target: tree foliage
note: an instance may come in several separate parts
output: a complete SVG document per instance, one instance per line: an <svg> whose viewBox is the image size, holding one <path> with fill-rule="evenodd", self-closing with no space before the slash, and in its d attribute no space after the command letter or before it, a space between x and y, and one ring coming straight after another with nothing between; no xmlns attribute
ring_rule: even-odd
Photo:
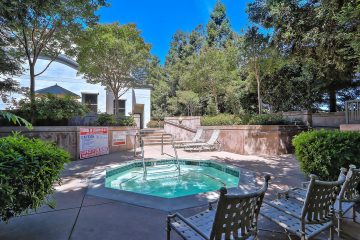
<svg viewBox="0 0 360 240"><path fill-rule="evenodd" d="M316 62L317 79L320 79L324 83L322 92L328 94L330 112L336 110L336 93L341 90L350 87L355 87L360 84L357 79L356 74L359 63L359 27L360 23L359 4L358 0L343 1L341 0L332 0L304 1L300 0L286 1L257 0L250 4L248 10L249 16L252 21L265 27L273 29L272 44L280 53L286 56L296 58L299 65L303 65L305 61Z"/></svg>
<svg viewBox="0 0 360 240"><path fill-rule="evenodd" d="M79 72L84 74L85 79L90 83L100 83L111 91L115 99L115 112L118 113L118 99L130 88L142 84L146 80L148 64L150 60L150 45L145 43L143 39L140 35L140 31L137 29L135 24L129 24L121 25L117 22L112 24L101 24L97 25L92 28L87 28L82 36L78 39L78 49L79 53L78 58L79 68Z"/></svg>
<svg viewBox="0 0 360 240"><path fill-rule="evenodd" d="M106 5L105 0L70 0L62 1L52 0L48 1L38 0L4 0L0 2L0 39L6 39L11 45L11 51L14 51L25 59L29 68L30 78L30 98L32 105L32 121L35 121L36 116L35 95L35 78L44 72L60 53L65 53L70 55L74 54L74 39L85 26L90 26L95 23L98 19L95 13L99 7ZM35 72L35 66L40 55L44 55L50 58L49 63L44 69L39 72Z"/></svg>

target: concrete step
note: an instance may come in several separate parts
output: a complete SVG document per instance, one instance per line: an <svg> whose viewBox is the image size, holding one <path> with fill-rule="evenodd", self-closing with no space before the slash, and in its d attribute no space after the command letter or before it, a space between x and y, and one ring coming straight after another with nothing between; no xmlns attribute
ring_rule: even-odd
<svg viewBox="0 0 360 240"><path fill-rule="evenodd" d="M153 145L160 145L163 143L159 142L144 142L145 147L146 146ZM171 142L164 142L163 145L171 145Z"/></svg>
<svg viewBox="0 0 360 240"><path fill-rule="evenodd" d="M168 139L172 139L172 137L167 135L163 136L164 137L160 136L153 135L149 135L147 136L142 136L142 139L160 139L158 140L165 139L163 140Z"/></svg>
<svg viewBox="0 0 360 240"><path fill-rule="evenodd" d="M164 129L156 129L158 128L153 129L147 128L148 129L144 129L140 130L140 132L141 134L146 133L165 133Z"/></svg>
<svg viewBox="0 0 360 240"><path fill-rule="evenodd" d="M143 139L144 143L151 142L157 142L161 143L161 139L144 139L144 141ZM171 140L169 139L165 140L164 138L164 143L167 142L167 143L171 143Z"/></svg>

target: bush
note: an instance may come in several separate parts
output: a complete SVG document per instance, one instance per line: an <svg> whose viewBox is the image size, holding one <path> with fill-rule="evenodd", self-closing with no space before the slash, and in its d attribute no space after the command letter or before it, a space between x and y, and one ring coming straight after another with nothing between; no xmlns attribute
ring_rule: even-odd
<svg viewBox="0 0 360 240"><path fill-rule="evenodd" d="M223 114L219 114L215 116L205 116L201 118L201 125L204 126L209 126L232 125L287 125L291 123L285 119L280 115L276 114L263 114L257 115L259 114L253 115L245 114L239 115Z"/></svg>
<svg viewBox="0 0 360 240"><path fill-rule="evenodd" d="M42 97L37 97L35 101L36 108L36 112L37 120L36 125L67 125L68 119L77 116L83 116L90 111L89 109L74 98L68 96L62 97L58 97L50 94ZM28 120L31 115L31 106L30 101L26 100L21 100L19 104L19 110L18 112L20 116Z"/></svg>
<svg viewBox="0 0 360 240"><path fill-rule="evenodd" d="M289 125L290 123L288 120L284 119L282 115L276 114L256 114L251 117L248 123L250 125Z"/></svg>
<svg viewBox="0 0 360 240"><path fill-rule="evenodd" d="M300 162L300 166L303 172L307 174L313 173L320 177L320 179L327 180L336 180L342 167L348 168L351 163L359 167L360 163L360 132L346 132L323 130L317 131L313 131L303 132L293 138L293 144L295 148L295 153L297 160Z"/></svg>
<svg viewBox="0 0 360 240"><path fill-rule="evenodd" d="M30 209L35 209L44 203L53 206L52 202L46 199L47 195L53 193L54 189L53 185L60 182L60 173L65 163L70 161L70 157L69 153L49 142L45 142L38 139L30 139L16 133L10 136L0 139L0 216L2 220L7 221L12 217L17 216Z"/></svg>
<svg viewBox="0 0 360 240"><path fill-rule="evenodd" d="M152 120L148 122L147 125L148 128L163 128L164 126L164 121L158 120Z"/></svg>
<svg viewBox="0 0 360 240"><path fill-rule="evenodd" d="M201 119L201 125L204 126L212 126L231 125L237 125L242 124L242 121L240 117L235 115L225 114L217 114L219 115L211 116L203 116Z"/></svg>
<svg viewBox="0 0 360 240"><path fill-rule="evenodd" d="M98 114L98 117L95 123L98 126L136 126L134 118L132 116L114 115L109 114L105 113L101 113L103 114Z"/></svg>

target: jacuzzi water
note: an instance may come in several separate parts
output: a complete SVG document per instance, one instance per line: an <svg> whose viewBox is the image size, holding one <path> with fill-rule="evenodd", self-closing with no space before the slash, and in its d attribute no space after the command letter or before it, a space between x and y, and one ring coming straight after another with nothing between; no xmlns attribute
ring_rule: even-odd
<svg viewBox="0 0 360 240"><path fill-rule="evenodd" d="M133 192L143 194L166 198L172 198L179 197L201 193L218 190L223 186L229 188L238 186L239 180L239 175L236 176L209 166L187 165L180 165L180 173L175 164L165 164L167 165L149 166L147 168L147 174L145 175L142 167L135 167L106 177L105 183L105 187L115 189Z"/></svg>

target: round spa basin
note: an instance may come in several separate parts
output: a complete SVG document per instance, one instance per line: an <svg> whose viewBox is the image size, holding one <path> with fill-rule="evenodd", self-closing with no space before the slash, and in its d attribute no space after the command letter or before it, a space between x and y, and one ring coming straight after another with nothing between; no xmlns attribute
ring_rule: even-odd
<svg viewBox="0 0 360 240"><path fill-rule="evenodd" d="M173 160L159 160L146 162L146 174L144 174L144 169L141 162L136 162L115 168L106 171L105 187L108 188L141 194L154 196L164 198L174 198L203 193L218 190L222 187L233 188L238 186L240 174L238 169L234 167L220 164L210 161L179 160L180 171L177 162Z"/></svg>

